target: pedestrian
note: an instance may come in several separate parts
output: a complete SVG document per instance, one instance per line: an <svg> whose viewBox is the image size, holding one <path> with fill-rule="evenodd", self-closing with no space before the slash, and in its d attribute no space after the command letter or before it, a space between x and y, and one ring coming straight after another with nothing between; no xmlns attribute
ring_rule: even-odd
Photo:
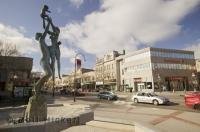
<svg viewBox="0 0 200 132"><path fill-rule="evenodd" d="M163 91L166 91L166 87L167 86L163 85Z"/></svg>

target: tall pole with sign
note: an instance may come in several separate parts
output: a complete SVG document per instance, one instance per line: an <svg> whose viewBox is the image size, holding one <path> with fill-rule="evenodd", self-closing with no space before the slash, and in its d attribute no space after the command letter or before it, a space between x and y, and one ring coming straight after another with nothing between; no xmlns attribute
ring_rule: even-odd
<svg viewBox="0 0 200 132"><path fill-rule="evenodd" d="M83 57L84 61L86 61L85 58L84 54L80 53L76 53L75 58L74 64L75 62L74 67L74 89L73 90L74 102L76 102L76 94L75 94L77 90L76 85L76 75L77 63L77 59L78 55L81 55ZM82 60L78 59L80 62L79 63L79 67L81 67L81 61Z"/></svg>

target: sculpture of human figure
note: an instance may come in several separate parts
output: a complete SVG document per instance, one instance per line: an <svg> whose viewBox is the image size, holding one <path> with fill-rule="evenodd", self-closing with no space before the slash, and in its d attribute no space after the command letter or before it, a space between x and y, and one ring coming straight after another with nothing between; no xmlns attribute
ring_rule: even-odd
<svg viewBox="0 0 200 132"><path fill-rule="evenodd" d="M45 20L47 20L48 22L49 18L49 17L46 13L46 12L51 13L49 10L49 7L46 5L44 5L41 11L41 14L40 15L43 21L43 26L44 30L46 25L45 23Z"/></svg>
<svg viewBox="0 0 200 132"><path fill-rule="evenodd" d="M49 80L48 79L52 76L52 70L50 64L50 52L48 47L45 41L45 38L49 30L50 22L51 24L51 20L52 19L48 18L48 23L46 27L45 26L45 31L42 33L36 33L36 40L38 40L40 45L40 48L42 53L42 57L40 63L45 73L45 75L37 82L35 86L35 90L36 94L40 91L45 82Z"/></svg>
<svg viewBox="0 0 200 132"><path fill-rule="evenodd" d="M48 32L49 35L50 33L50 37L52 45L50 46L49 46L51 61L51 67L53 74L53 81L55 77L55 59L57 63L58 75L61 80L60 69L60 47L59 47L61 43L60 40L58 43L58 38L60 33L60 29L57 27L55 27L53 23L51 22L53 21L50 22L52 27L53 32L49 31Z"/></svg>

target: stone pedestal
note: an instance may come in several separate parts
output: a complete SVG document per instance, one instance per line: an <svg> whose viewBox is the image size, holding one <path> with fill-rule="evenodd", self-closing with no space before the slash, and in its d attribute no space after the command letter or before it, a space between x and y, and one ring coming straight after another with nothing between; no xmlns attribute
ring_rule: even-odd
<svg viewBox="0 0 200 132"><path fill-rule="evenodd" d="M35 94L37 95L32 96L29 100L25 113L24 121L27 122L33 122L46 121L47 117L47 105L46 100L44 96L40 94Z"/></svg>

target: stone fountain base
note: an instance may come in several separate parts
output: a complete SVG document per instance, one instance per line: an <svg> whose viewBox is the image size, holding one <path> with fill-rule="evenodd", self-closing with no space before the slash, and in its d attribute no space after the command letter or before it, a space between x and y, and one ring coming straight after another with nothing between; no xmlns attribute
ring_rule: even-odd
<svg viewBox="0 0 200 132"><path fill-rule="evenodd" d="M53 105L48 105L47 110L47 119L46 121L34 122L26 122L15 124L10 124L2 126L0 126L0 131L9 132L59 132L62 130L64 130L69 128L72 126L74 126L83 125L92 120L94 120L94 112L90 110L89 106L85 105L75 104L62 104L64 105L58 104L51 104ZM34 100L33 98L32 102ZM27 108L28 110L28 105Z"/></svg>

